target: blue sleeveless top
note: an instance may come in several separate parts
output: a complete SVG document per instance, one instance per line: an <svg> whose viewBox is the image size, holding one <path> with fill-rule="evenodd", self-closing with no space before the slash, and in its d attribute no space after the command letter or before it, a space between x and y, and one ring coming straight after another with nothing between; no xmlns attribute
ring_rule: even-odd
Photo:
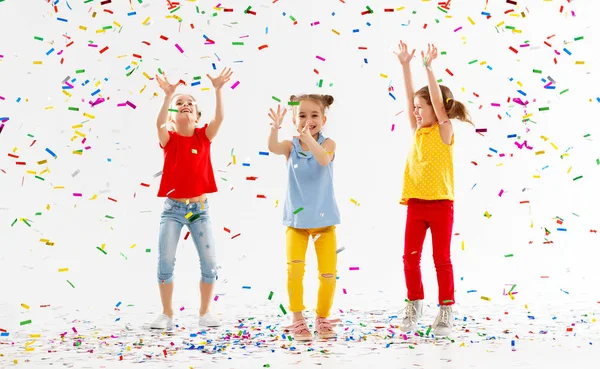
<svg viewBox="0 0 600 369"><path fill-rule="evenodd" d="M333 186L333 159L325 166L320 165L311 151L303 151L298 138L293 138L292 142L293 146L287 163L288 175L288 180L286 198L284 206L283 224L295 228L304 229L325 227L340 224L340 216L335 197ZM326 138L320 132L317 142L322 145Z"/></svg>

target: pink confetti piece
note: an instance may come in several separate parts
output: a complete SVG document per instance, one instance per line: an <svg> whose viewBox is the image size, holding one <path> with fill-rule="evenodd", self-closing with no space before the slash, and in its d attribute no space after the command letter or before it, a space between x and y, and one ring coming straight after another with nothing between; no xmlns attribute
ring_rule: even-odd
<svg viewBox="0 0 600 369"><path fill-rule="evenodd" d="M346 294L347 294L347 292L345 288L343 288L343 293Z"/></svg>
<svg viewBox="0 0 600 369"><path fill-rule="evenodd" d="M181 52L179 53L184 53L184 50L177 44L175 44L175 47Z"/></svg>
<svg viewBox="0 0 600 369"><path fill-rule="evenodd" d="M1 96L0 95L0 100L5 100L5 97Z"/></svg>
<svg viewBox="0 0 600 369"><path fill-rule="evenodd" d="M395 124L392 124L391 129L392 133L393 132L395 128Z"/></svg>
<svg viewBox="0 0 600 369"><path fill-rule="evenodd" d="M128 101L125 103L134 109L136 109L136 105L132 103L129 101Z"/></svg>
<svg viewBox="0 0 600 369"><path fill-rule="evenodd" d="M351 271L355 270L359 270L359 267L350 267L349 270Z"/></svg>
<svg viewBox="0 0 600 369"><path fill-rule="evenodd" d="M461 26L457 28L453 31L456 32L462 29L462 26Z"/></svg>
<svg viewBox="0 0 600 369"><path fill-rule="evenodd" d="M215 294L214 301L217 301L219 297L220 296L216 295Z"/></svg>
<svg viewBox="0 0 600 369"><path fill-rule="evenodd" d="M318 55L317 54L316 58L322 61L325 61L326 59Z"/></svg>
<svg viewBox="0 0 600 369"><path fill-rule="evenodd" d="M82 197L82 194L80 193L73 193L73 196L78 197Z"/></svg>
<svg viewBox="0 0 600 369"><path fill-rule="evenodd" d="M505 190L501 189L498 196L501 197L504 192L504 191Z"/></svg>
<svg viewBox="0 0 600 369"><path fill-rule="evenodd" d="M77 334L78 333L75 327L72 327L73 332Z"/></svg>
<svg viewBox="0 0 600 369"><path fill-rule="evenodd" d="M182 311L186 309L182 306L180 309L180 311Z"/></svg>
<svg viewBox="0 0 600 369"><path fill-rule="evenodd" d="M237 81L231 86L231 89L235 89L240 83L241 82Z"/></svg>
<svg viewBox="0 0 600 369"><path fill-rule="evenodd" d="M500 104L498 103L491 103L491 106L500 107Z"/></svg>
<svg viewBox="0 0 600 369"><path fill-rule="evenodd" d="M315 26L320 24L320 22L318 21L311 23L311 26Z"/></svg>

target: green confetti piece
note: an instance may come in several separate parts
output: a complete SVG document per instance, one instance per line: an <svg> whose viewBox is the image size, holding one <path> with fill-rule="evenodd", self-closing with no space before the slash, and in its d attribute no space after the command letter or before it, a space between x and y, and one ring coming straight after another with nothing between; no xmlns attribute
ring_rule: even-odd
<svg viewBox="0 0 600 369"><path fill-rule="evenodd" d="M592 136L590 135L592 134L587 134L582 137L586 138Z"/></svg>
<svg viewBox="0 0 600 369"><path fill-rule="evenodd" d="M71 111L79 111L79 108L77 107L69 107L68 110Z"/></svg>
<svg viewBox="0 0 600 369"><path fill-rule="evenodd" d="M318 87L321 88L323 84L323 80L321 78L319 81Z"/></svg>
<svg viewBox="0 0 600 369"><path fill-rule="evenodd" d="M179 5L178 7L174 9L171 11L169 12L172 14L177 11L181 8Z"/></svg>
<svg viewBox="0 0 600 369"><path fill-rule="evenodd" d="M307 157L307 154L306 154L302 152L297 152L301 155Z"/></svg>
<svg viewBox="0 0 600 369"><path fill-rule="evenodd" d="M31 324L32 322L31 320L28 320L20 322L20 326L27 325L27 324Z"/></svg>
<svg viewBox="0 0 600 369"><path fill-rule="evenodd" d="M438 5L437 9L447 14L447 11L439 6Z"/></svg>
<svg viewBox="0 0 600 369"><path fill-rule="evenodd" d="M274 294L274 293L275 292L271 291L268 297L268 300L271 300Z"/></svg>
<svg viewBox="0 0 600 369"><path fill-rule="evenodd" d="M161 68L158 68L159 75L160 73L161 75L164 74Z"/></svg>
<svg viewBox="0 0 600 369"><path fill-rule="evenodd" d="M244 42L232 42L232 45L235 46L243 46L244 44Z"/></svg>
<svg viewBox="0 0 600 369"><path fill-rule="evenodd" d="M38 212L34 215L38 216L42 215L42 212Z"/></svg>
<svg viewBox="0 0 600 369"><path fill-rule="evenodd" d="M146 253L150 253L151 251L150 247L149 249L148 247L145 251Z"/></svg>
<svg viewBox="0 0 600 369"><path fill-rule="evenodd" d="M479 61L476 59L471 61L467 64L473 64Z"/></svg>
<svg viewBox="0 0 600 369"><path fill-rule="evenodd" d="M285 309L281 303L279 306L284 315L287 315L287 313Z"/></svg>
<svg viewBox="0 0 600 369"><path fill-rule="evenodd" d="M299 106L300 102L298 101L294 101L296 102L288 102L288 105L293 106Z"/></svg>
<svg viewBox="0 0 600 369"><path fill-rule="evenodd" d="M29 226L30 227L32 226L26 221L28 220L23 219L23 222Z"/></svg>
<svg viewBox="0 0 600 369"><path fill-rule="evenodd" d="M76 74L80 74L85 72L85 69L79 69L81 70L76 70Z"/></svg>
<svg viewBox="0 0 600 369"><path fill-rule="evenodd" d="M201 76L194 76L193 79L196 80L200 80L201 78Z"/></svg>
<svg viewBox="0 0 600 369"><path fill-rule="evenodd" d="M543 107L539 108L539 111L548 111L549 109L549 107Z"/></svg>
<svg viewBox="0 0 600 369"><path fill-rule="evenodd" d="M270 364L264 364L263 367L266 368L270 368Z"/></svg>
<svg viewBox="0 0 600 369"><path fill-rule="evenodd" d="M566 89L562 91L559 93L561 94L565 93L570 90L568 89Z"/></svg>
<svg viewBox="0 0 600 369"><path fill-rule="evenodd" d="M577 177L576 177L572 180L574 181L582 178L584 176L579 176Z"/></svg>
<svg viewBox="0 0 600 369"><path fill-rule="evenodd" d="M596 159L596 164L599 165L600 165L600 158Z"/></svg>
<svg viewBox="0 0 600 369"><path fill-rule="evenodd" d="M11 227L14 226L14 225L18 220L19 219L15 219L11 225Z"/></svg>
<svg viewBox="0 0 600 369"><path fill-rule="evenodd" d="M447 52L446 51L442 51L441 54L442 55L447 55Z"/></svg>
<svg viewBox="0 0 600 369"><path fill-rule="evenodd" d="M278 98L274 96L272 96L272 99L278 102L279 103L282 101Z"/></svg>
<svg viewBox="0 0 600 369"><path fill-rule="evenodd" d="M513 254L508 254L504 255L504 257L512 257L515 255Z"/></svg>
<svg viewBox="0 0 600 369"><path fill-rule="evenodd" d="M114 217L109 215L105 215L106 218L110 219L114 219Z"/></svg>
<svg viewBox="0 0 600 369"><path fill-rule="evenodd" d="M292 336L290 335L287 336L288 341L292 342L290 341L292 341Z"/></svg>
<svg viewBox="0 0 600 369"><path fill-rule="evenodd" d="M36 175L35 178L39 179L40 180L45 181L45 179L41 177Z"/></svg>
<svg viewBox="0 0 600 369"><path fill-rule="evenodd" d="M36 40L43 41L43 38L38 36L34 36L35 41Z"/></svg>
<svg viewBox="0 0 600 369"><path fill-rule="evenodd" d="M437 83L442 83L443 81L444 80L441 79L437 80Z"/></svg>
<svg viewBox="0 0 600 369"><path fill-rule="evenodd" d="M451 300L443 300L444 305L445 304L452 303L455 301Z"/></svg>
<svg viewBox="0 0 600 369"><path fill-rule="evenodd" d="M75 287L72 282L71 283L68 279L67 281L71 286L72 288L76 288Z"/></svg>
<svg viewBox="0 0 600 369"><path fill-rule="evenodd" d="M290 14L290 19L295 22L297 20L291 15Z"/></svg>
<svg viewBox="0 0 600 369"><path fill-rule="evenodd" d="M507 25L505 28L510 30L514 30L515 28L516 27L510 26Z"/></svg>
<svg viewBox="0 0 600 369"><path fill-rule="evenodd" d="M584 36L580 36L575 38L574 37L574 41L577 41L585 39L584 38Z"/></svg>
<svg viewBox="0 0 600 369"><path fill-rule="evenodd" d="M409 345L409 349L414 349L415 347L411 345Z"/></svg>
<svg viewBox="0 0 600 369"><path fill-rule="evenodd" d="M180 112L176 109L169 108L168 110L169 112L173 112L177 113Z"/></svg>
<svg viewBox="0 0 600 369"><path fill-rule="evenodd" d="M299 213L301 211L305 209L302 207L301 207L297 209L293 212L294 215Z"/></svg>
<svg viewBox="0 0 600 369"><path fill-rule="evenodd" d="M425 335L428 336L429 336L430 332L432 328L430 325L427 330Z"/></svg>
<svg viewBox="0 0 600 369"><path fill-rule="evenodd" d="M192 153L195 154L197 154L197 150L196 149L192 149Z"/></svg>
<svg viewBox="0 0 600 369"><path fill-rule="evenodd" d="M533 69L533 73L537 73L541 74L543 72L541 70Z"/></svg>
<svg viewBox="0 0 600 369"><path fill-rule="evenodd" d="M107 252L100 247L95 247L104 254L107 255Z"/></svg>
<svg viewBox="0 0 600 369"><path fill-rule="evenodd" d="M187 220L191 223L195 220L199 218L200 216L200 214L195 214L193 215Z"/></svg>
<svg viewBox="0 0 600 369"><path fill-rule="evenodd" d="M32 138L35 137L31 134L27 134L27 136Z"/></svg>
<svg viewBox="0 0 600 369"><path fill-rule="evenodd" d="M105 30L112 29L112 26L110 25L106 26L103 26L102 29Z"/></svg>
<svg viewBox="0 0 600 369"><path fill-rule="evenodd" d="M510 292L512 292L516 286L516 284L514 284L509 291Z"/></svg>

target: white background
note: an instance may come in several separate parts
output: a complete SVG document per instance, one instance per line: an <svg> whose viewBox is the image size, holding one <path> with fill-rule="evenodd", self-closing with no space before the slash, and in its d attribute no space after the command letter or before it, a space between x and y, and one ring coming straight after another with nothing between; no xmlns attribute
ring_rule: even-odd
<svg viewBox="0 0 600 369"><path fill-rule="evenodd" d="M131 1L137 14L131 17L127 0L101 7L100 2L58 2L59 15L43 0L0 2L0 101L0 117L10 117L0 135L0 285L1 327L14 330L23 319L43 319L42 304L92 307L108 315L117 302L151 308L159 304L156 276L157 240L162 199L155 197L160 179L152 176L162 169L162 154L156 138L155 117L163 97L155 81L146 79L162 68L173 81L182 78L188 85L181 91L195 94L206 122L213 116L214 94L205 75L230 66L240 86L224 89L226 119L211 151L219 192L208 197L222 271L215 309L222 312L240 305L263 303L273 290L272 313L287 305L284 227L281 223L286 177L283 157L263 156L269 131L268 108L277 106L272 95L287 103L290 94L327 93L335 97L324 133L338 143L335 165L337 197L342 216L337 238L345 250L339 254L339 280L334 309L387 309L378 303L383 297L400 307L405 297L402 254L406 208L398 204L410 138L400 67L392 52L400 38L419 51L433 41L445 54L433 63L436 74L468 106L478 128L487 128L487 133L477 135L470 125L455 121L456 211L452 250L458 302L465 307L504 304L515 309L544 303L560 307L572 300L593 306L599 300L597 264L600 253L599 219L600 147L598 143L598 29L591 25L599 11L596 2L520 1L517 8L500 1L490 1L491 20L482 15L485 1L453 1L450 19L431 2L286 1L254 3L255 16L243 13L249 2L233 1L222 4L235 12L216 11L207 2L181 1L181 23L169 16L165 1ZM190 238L180 243L176 272L175 308L197 309L198 260ZM428 236L422 263L427 300L437 303L437 289ZM305 286L307 308L315 307L317 276L314 251L309 248ZM418 59L412 63L415 89L427 83ZM65 77L76 78L70 99L61 91ZM517 284L515 302L502 294L505 285ZM289 138L294 132L289 113L280 138ZM518 149L510 133L526 140L533 150ZM530 101L527 109L506 100L510 97ZM72 127L83 122L84 145ZM100 96L110 99L92 109L89 102ZM556 82L556 89L543 89L548 75ZM509 8L525 13L525 18L503 14ZM128 77L126 67L137 61L139 69ZM193 76L203 76L200 86L190 87ZM384 14L383 9L404 6L404 10ZM43 182L33 176L47 168ZM116 106L129 100L138 108ZM375 14L360 15L370 5ZM205 46L204 35L217 42ZM107 256L95 249L104 243ZM47 246L39 239L49 239L55 246ZM525 114L532 114L530 122L522 123ZM104 34L95 31L112 24ZM396 101L387 94L391 85ZM506 24L523 32L514 34ZM44 149L57 153L55 160Z"/></svg>

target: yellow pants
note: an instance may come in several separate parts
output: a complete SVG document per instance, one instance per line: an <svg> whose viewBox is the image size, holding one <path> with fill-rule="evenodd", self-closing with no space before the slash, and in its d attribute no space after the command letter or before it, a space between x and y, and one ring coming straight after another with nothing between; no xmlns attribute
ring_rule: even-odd
<svg viewBox="0 0 600 369"><path fill-rule="evenodd" d="M286 233L288 273L288 292L290 303L289 309L293 312L302 312L305 308L303 301L303 278L305 271L305 260L309 236L313 236L317 257L320 285L319 283L318 299L316 312L319 317L328 317L332 306L336 284L337 246L335 230L335 226L328 226L330 227L307 229L299 229L288 227Z"/></svg>

